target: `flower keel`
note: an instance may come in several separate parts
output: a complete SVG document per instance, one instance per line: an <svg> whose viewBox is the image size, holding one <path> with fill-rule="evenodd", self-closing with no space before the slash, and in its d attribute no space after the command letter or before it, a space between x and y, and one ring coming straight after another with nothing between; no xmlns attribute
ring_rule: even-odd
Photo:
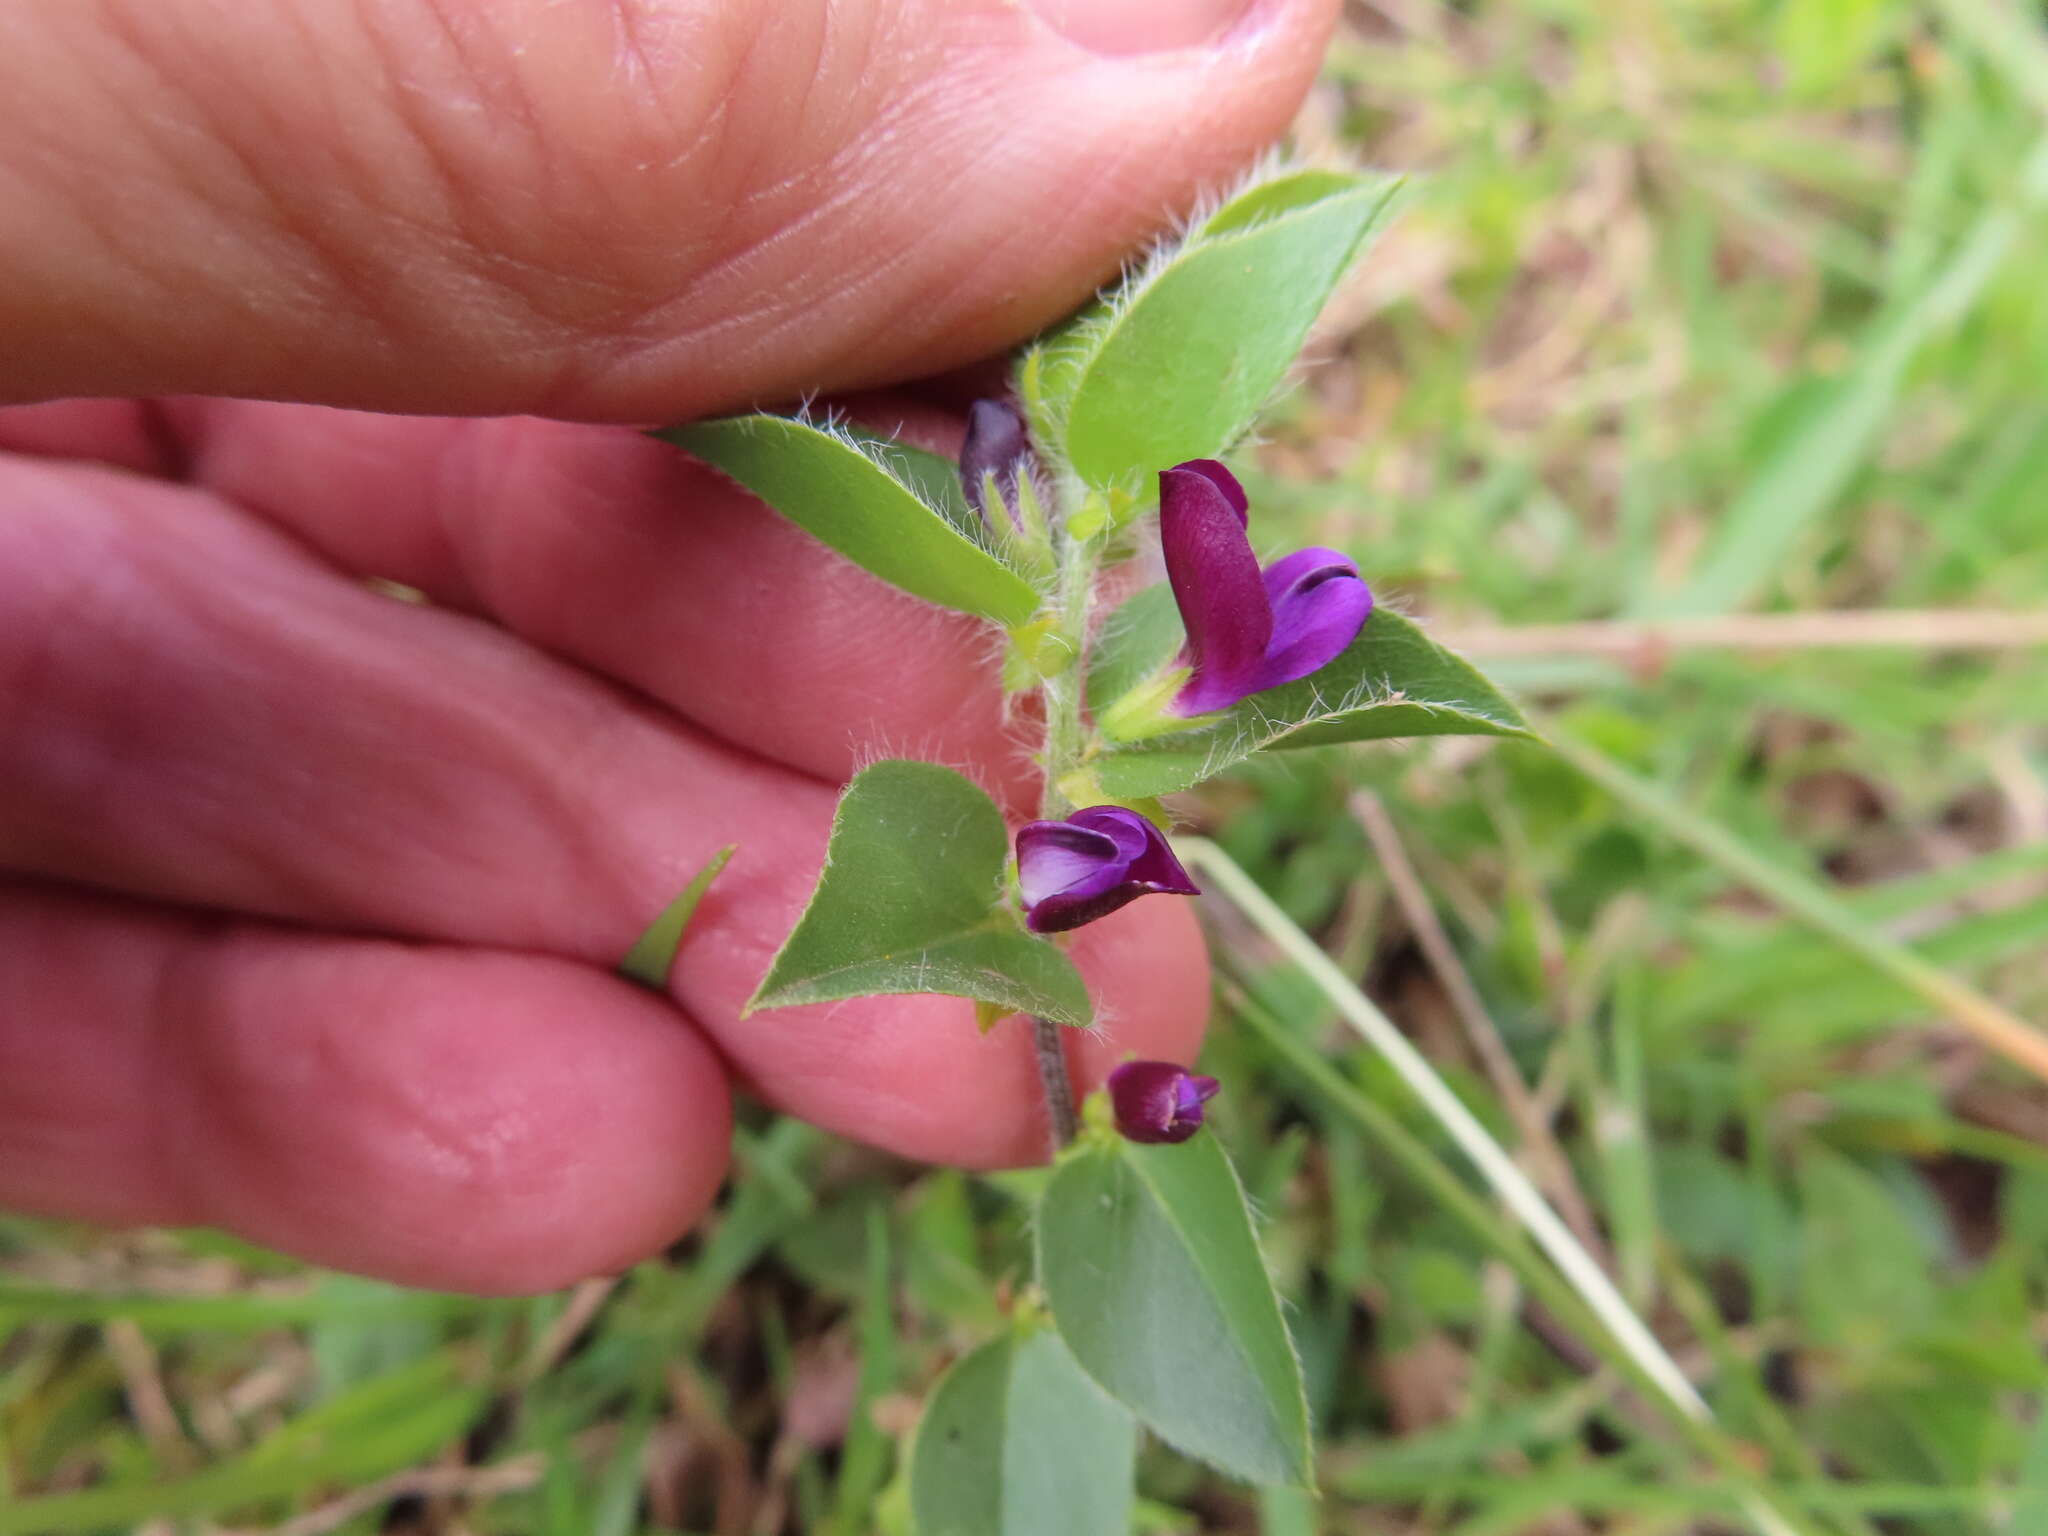
<svg viewBox="0 0 2048 1536"><path fill-rule="evenodd" d="M1145 894L1199 894L1157 827L1141 814L1121 806L1103 805L1077 811L1066 820L1033 821L1019 830L1016 837L1019 891L1025 907L1027 928L1039 933L1063 932L1109 914Z"/></svg>
<svg viewBox="0 0 2048 1536"><path fill-rule="evenodd" d="M1129 1061L1112 1070L1106 1082L1118 1132L1131 1141L1150 1144L1170 1144L1187 1141L1203 1124L1204 1104L1221 1089L1216 1078L1194 1074L1175 1064L1157 1061Z"/></svg>

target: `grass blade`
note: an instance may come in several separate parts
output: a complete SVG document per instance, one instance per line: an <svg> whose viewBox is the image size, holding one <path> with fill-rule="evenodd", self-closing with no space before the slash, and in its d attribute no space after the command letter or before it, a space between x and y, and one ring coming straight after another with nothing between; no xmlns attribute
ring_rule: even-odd
<svg viewBox="0 0 2048 1536"><path fill-rule="evenodd" d="M1173 844L1183 863L1202 871L1254 926L1313 981L1347 1024L1379 1052L1469 1159L1567 1281L1634 1369L1690 1426L1712 1430L1712 1414L1687 1377L1533 1185L1404 1035L1218 845L1201 838L1178 838ZM1751 1484L1737 1492L1746 1514L1766 1536L1789 1536L1798 1529ZM1716 1461L1738 1465L1733 1448L1716 1444Z"/></svg>
<svg viewBox="0 0 2048 1536"><path fill-rule="evenodd" d="M2039 1077L2048 1080L2048 1039L2004 1008L1861 921L1815 881L1762 857L1717 825L1585 743L1553 728L1547 735L1552 748L1577 771L1638 814L1724 871L1910 990L1973 1037Z"/></svg>

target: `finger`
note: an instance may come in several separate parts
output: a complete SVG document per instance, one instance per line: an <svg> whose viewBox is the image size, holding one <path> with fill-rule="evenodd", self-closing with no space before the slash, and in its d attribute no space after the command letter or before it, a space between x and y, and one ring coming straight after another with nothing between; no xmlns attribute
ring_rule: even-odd
<svg viewBox="0 0 2048 1536"><path fill-rule="evenodd" d="M979 1040L966 1005L950 999L880 999L738 1017L802 908L822 859L835 795L832 786L736 753L473 620L376 596L197 492L107 472L15 462L0 490L12 509L0 530L0 865L156 897L323 925L538 951L609 965L717 846L736 842L742 851L702 906L678 965L674 992L732 1062L771 1101L834 1129L919 1157L978 1165L1029 1160L1043 1147L1022 1035ZM1095 981L1117 1050L1184 1056L1199 1037L1207 996L1200 941L1184 908L1160 901L1098 926L1075 951Z"/></svg>
<svg viewBox="0 0 2048 1536"><path fill-rule="evenodd" d="M17 4L0 27L0 135L8 144L9 195L0 202L0 333L8 336L7 397L190 392L307 399L387 409L652 420L934 370L998 350L1069 309L1200 188L1230 174L1282 128L1312 74L1334 0L1143 0L1031 7L1012 0L816 0L774 5L653 0L488 5L469 0L298 0L241 10L227 27L209 0L118 0L102 5Z"/></svg>
<svg viewBox="0 0 2048 1536"><path fill-rule="evenodd" d="M1021 813L1035 793L1027 746L1004 721L997 650L983 625L916 600L870 576L682 453L627 429L570 425L523 418L480 421L393 417L271 404L186 400L169 407L189 477L287 528L346 570L398 580L447 605L487 616L543 647L623 682L679 711L724 740L823 777L842 780L875 756L905 752L973 768ZM959 425L930 411L909 418L925 441L956 449ZM911 414L900 407L874 419L893 428Z"/></svg>
<svg viewBox="0 0 2048 1536"><path fill-rule="evenodd" d="M0 1205L108 1223L217 1224L314 1261L412 1284L481 1292L536 1292L623 1267L671 1242L710 1204L724 1171L731 1122L724 1076L711 1050L671 1009L627 984L558 960L297 933L258 925L155 914L112 901L3 881L0 885L0 1153Z"/></svg>
<svg viewBox="0 0 2048 1536"><path fill-rule="evenodd" d="M0 451L105 464L154 476L173 476L183 468L171 428L160 407L151 401L100 399L75 399L0 408Z"/></svg>

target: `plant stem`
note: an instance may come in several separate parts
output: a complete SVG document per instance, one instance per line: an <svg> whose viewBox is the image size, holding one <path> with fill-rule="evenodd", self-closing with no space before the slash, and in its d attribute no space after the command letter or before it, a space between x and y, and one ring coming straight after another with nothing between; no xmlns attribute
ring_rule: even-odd
<svg viewBox="0 0 2048 1536"><path fill-rule="evenodd" d="M1072 538L1061 528L1057 534L1059 561L1055 600L1056 634L1070 655L1068 664L1041 684L1045 743L1040 757L1043 779L1040 813L1046 819L1060 819L1075 809L1061 787L1061 780L1079 763L1085 738L1081 659L1084 654L1100 548L1096 540ZM1073 1140L1078 1128L1075 1095L1064 1051L1063 1026L1045 1019L1033 1018L1035 1052L1055 1154Z"/></svg>
<svg viewBox="0 0 2048 1536"><path fill-rule="evenodd" d="M1034 1017L1032 1021L1036 1060L1048 1114L1048 1122L1056 1151L1070 1144L1077 1133L1078 1123L1073 1089L1064 1054L1063 1026L1051 1020Z"/></svg>
<svg viewBox="0 0 2048 1536"><path fill-rule="evenodd" d="M1080 761L1086 733L1083 718L1082 657L1085 650L1099 551L1094 541L1060 536L1058 587L1055 600L1056 635L1073 660L1064 669L1044 681L1041 692L1044 715L1044 746L1041 756L1044 774L1040 814L1051 820L1074 810L1061 787L1061 781Z"/></svg>

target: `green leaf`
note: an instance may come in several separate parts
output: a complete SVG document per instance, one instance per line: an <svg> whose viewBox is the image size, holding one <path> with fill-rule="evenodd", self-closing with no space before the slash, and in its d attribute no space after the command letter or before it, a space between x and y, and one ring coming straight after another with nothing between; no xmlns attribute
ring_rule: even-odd
<svg viewBox="0 0 2048 1536"><path fill-rule="evenodd" d="M1386 224L1400 180L1376 175L1301 170L1254 185L1219 209L1180 246L1128 277L1123 285L1057 332L1024 367L1025 392L1041 441L1058 447L1084 481L1097 486L1123 484L1186 459L1215 456L1243 434L1285 375L1329 295L1371 236Z"/></svg>
<svg viewBox="0 0 2048 1536"><path fill-rule="evenodd" d="M1256 1483L1306 1486L1312 1481L1311 1446L1302 1374L1255 1238L1242 1186L1215 1137L1206 1133L1175 1147L1103 1141L1083 1146L1063 1159L1046 1192L1038 1221L1040 1273L1062 1335L1083 1369L1162 1438L1231 1475Z"/></svg>
<svg viewBox="0 0 2048 1536"><path fill-rule="evenodd" d="M881 579L933 603L1014 626L1027 622L1040 606L1037 590L876 459L892 457L891 446L864 453L858 439L782 417L756 415L668 428L657 435L726 474L784 516ZM916 466L905 449L906 476L914 480L934 478Z"/></svg>
<svg viewBox="0 0 2048 1536"><path fill-rule="evenodd" d="M1087 767L1097 789L1116 800L1169 793L1190 787L1263 750L1285 750L1368 740L1433 735L1529 736L1533 733L1517 708L1467 662L1430 640L1414 622L1380 605L1348 648L1310 677L1247 698L1210 726L1105 748ZM1097 711L1175 656L1184 636L1169 588L1159 585L1135 595L1107 623L1090 663L1089 703Z"/></svg>
<svg viewBox="0 0 2048 1536"><path fill-rule="evenodd" d="M1028 935L1004 901L1009 841L1001 813L981 790L961 775L935 764L890 759L868 768L851 782L836 812L824 871L805 911L748 1008L792 1006L876 994L935 993L962 996L1074 1025L1087 1025L1092 1017L1085 986L1071 962L1052 944Z"/></svg>
<svg viewBox="0 0 2048 1536"><path fill-rule="evenodd" d="M633 945L618 968L623 975L656 991L665 992L674 959L699 902L732 857L737 845L727 845L715 854Z"/></svg>
<svg viewBox="0 0 2048 1536"><path fill-rule="evenodd" d="M901 441L850 424L834 429L879 464L927 506L936 511L965 538L987 549L987 535L981 517L968 503L960 481L960 469L954 461Z"/></svg>
<svg viewBox="0 0 2048 1536"><path fill-rule="evenodd" d="M1124 1536L1130 1529L1136 1437L1131 1417L1081 1372L1057 1334L1042 1328L998 1337L957 1362L936 1387L920 1422L911 1456L910 1487L916 1536Z"/></svg>

